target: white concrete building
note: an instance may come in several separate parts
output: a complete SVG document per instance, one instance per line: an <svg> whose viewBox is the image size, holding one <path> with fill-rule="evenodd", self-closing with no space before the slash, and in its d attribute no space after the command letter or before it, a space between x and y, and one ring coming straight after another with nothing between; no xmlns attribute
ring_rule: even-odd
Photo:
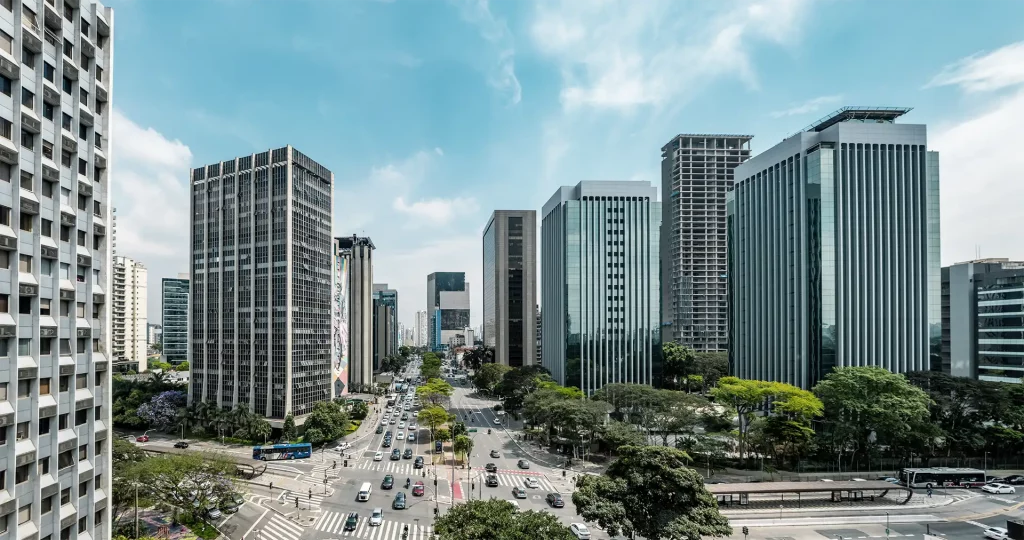
<svg viewBox="0 0 1024 540"><path fill-rule="evenodd" d="M415 332L415 347L425 347L429 344L428 325L429 319L427 311L416 311Z"/></svg>
<svg viewBox="0 0 1024 540"><path fill-rule="evenodd" d="M148 272L144 265L128 257L115 256L113 260L112 313L112 360L115 366L126 371L146 372L147 368L148 318L147 286Z"/></svg>

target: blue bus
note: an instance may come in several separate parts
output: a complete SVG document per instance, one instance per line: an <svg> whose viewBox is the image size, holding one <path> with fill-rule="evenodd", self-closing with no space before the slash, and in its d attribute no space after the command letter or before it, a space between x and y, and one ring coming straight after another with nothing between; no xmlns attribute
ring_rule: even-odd
<svg viewBox="0 0 1024 540"><path fill-rule="evenodd" d="M253 459L264 461L271 460L289 460L310 458L312 453L311 443L299 443L297 444L281 444L253 447Z"/></svg>

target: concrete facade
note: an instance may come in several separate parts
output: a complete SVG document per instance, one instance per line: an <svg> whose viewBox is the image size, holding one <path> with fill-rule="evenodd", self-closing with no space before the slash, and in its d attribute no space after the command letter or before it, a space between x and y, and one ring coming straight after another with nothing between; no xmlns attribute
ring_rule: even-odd
<svg viewBox="0 0 1024 540"><path fill-rule="evenodd" d="M428 337L428 349L436 351L447 349L450 338L461 333L465 327L469 326L470 316L470 300L469 285L466 280L464 272L437 272L427 275Z"/></svg>
<svg viewBox="0 0 1024 540"><path fill-rule="evenodd" d="M148 335L148 272L144 265L128 257L116 256L113 259L113 279L112 288L113 306L111 311L112 363L120 370L141 373L147 371ZM80 303L78 309L78 317L85 317L84 304Z"/></svg>
<svg viewBox="0 0 1024 540"><path fill-rule="evenodd" d="M661 300L663 341L673 341L698 351L725 351L728 347L726 212L726 195L733 187L735 168L750 157L750 135L681 134L662 147L662 222L661 226L662 296Z"/></svg>
<svg viewBox="0 0 1024 540"><path fill-rule="evenodd" d="M352 236L335 238L335 251L339 259L344 260L347 271L347 277L344 282L335 286L345 288L344 297L336 293L336 301L341 303L335 308L344 310L347 332L345 336L337 335L335 342L338 347L340 338L347 340L348 377L345 383L348 387L364 388L373 384L373 322L374 318L373 305L373 253L375 246L369 237ZM336 333L340 332L341 328L336 328Z"/></svg>
<svg viewBox="0 0 1024 540"><path fill-rule="evenodd" d="M533 364L536 360L536 259L536 210L498 210L493 212L483 232L483 346L494 348L495 362L504 365L519 367ZM474 341L467 337L467 345L472 346Z"/></svg>
<svg viewBox="0 0 1024 540"><path fill-rule="evenodd" d="M203 401L221 408L248 407L280 428L286 415L293 414L299 424L318 402L333 398L331 354L332 226L333 173L289 145L193 169L191 173L191 292L190 296L191 354L190 403Z"/></svg>

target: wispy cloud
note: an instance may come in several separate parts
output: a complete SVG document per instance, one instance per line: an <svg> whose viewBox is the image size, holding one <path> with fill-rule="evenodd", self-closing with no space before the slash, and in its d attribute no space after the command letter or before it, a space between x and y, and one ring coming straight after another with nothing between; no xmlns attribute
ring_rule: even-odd
<svg viewBox="0 0 1024 540"><path fill-rule="evenodd" d="M497 17L491 12L488 0L455 0L463 20L477 27L481 35L493 48L492 57L489 61L488 83L493 87L508 96L510 105L516 105L521 101L522 91L520 83L515 72L515 50L513 36L505 20Z"/></svg>
<svg viewBox="0 0 1024 540"><path fill-rule="evenodd" d="M754 88L758 85L756 73L751 64L750 49L756 42L785 43L796 36L801 18L808 10L808 0L763 0L750 4L720 3L702 5L694 17L679 17L677 1L669 0L582 2L574 0L539 3L532 27L533 40L541 51L561 63L563 76L562 103L566 109L585 107L619 109L645 105L660 106L687 96L720 76L734 76Z"/></svg>
<svg viewBox="0 0 1024 540"><path fill-rule="evenodd" d="M392 207L399 212L416 218L415 226L434 226L448 224L457 214L466 212L474 213L480 208L476 200L471 197L457 197L448 199L440 198L429 198L409 203L400 195L394 200Z"/></svg>
<svg viewBox="0 0 1024 540"><path fill-rule="evenodd" d="M993 91L1024 84L1024 40L1003 47L991 52L972 55L947 65L925 85L925 88L951 85L960 87L963 91L972 92Z"/></svg>
<svg viewBox="0 0 1024 540"><path fill-rule="evenodd" d="M821 96L806 101L802 103L794 104L785 109L771 112L770 116L774 118L778 118L801 115L818 112L824 107L838 103L842 100L842 95L833 95L829 96Z"/></svg>

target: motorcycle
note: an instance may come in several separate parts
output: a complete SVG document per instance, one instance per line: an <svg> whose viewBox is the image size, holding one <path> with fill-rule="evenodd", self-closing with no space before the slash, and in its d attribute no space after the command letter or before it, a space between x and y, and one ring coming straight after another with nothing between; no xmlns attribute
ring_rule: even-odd
<svg viewBox="0 0 1024 540"><path fill-rule="evenodd" d="M405 488L408 489L410 487L411 483L411 479L407 478L406 485L405 483Z"/></svg>

